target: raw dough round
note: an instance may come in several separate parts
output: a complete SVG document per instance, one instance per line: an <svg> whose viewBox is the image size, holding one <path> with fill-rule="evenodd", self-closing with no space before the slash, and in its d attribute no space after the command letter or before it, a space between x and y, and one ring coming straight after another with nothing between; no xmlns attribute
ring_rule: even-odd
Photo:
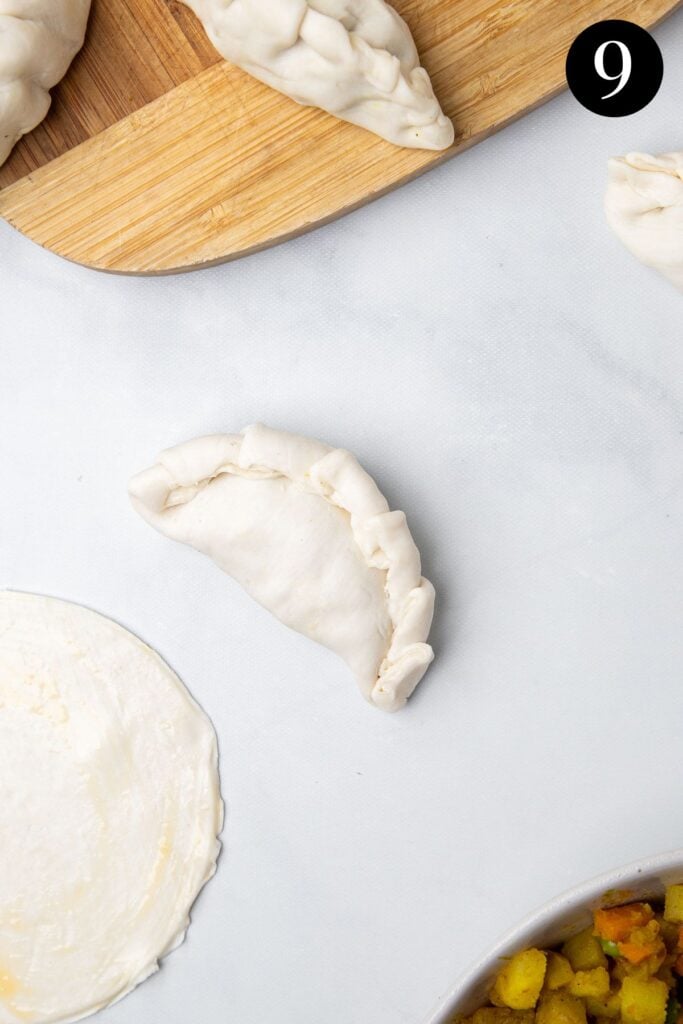
<svg viewBox="0 0 683 1024"><path fill-rule="evenodd" d="M174 673L149 647L112 621L76 605L27 594L1 592L0 597L0 1024L76 1021L123 997L158 968L156 962L182 942L194 899L215 870L223 812L218 783L216 738L212 725Z"/></svg>

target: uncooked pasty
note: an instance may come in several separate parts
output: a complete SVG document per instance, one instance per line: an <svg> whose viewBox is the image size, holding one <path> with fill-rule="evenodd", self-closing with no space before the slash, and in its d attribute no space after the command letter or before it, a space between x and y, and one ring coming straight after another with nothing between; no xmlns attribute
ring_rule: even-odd
<svg viewBox="0 0 683 1024"><path fill-rule="evenodd" d="M77 1020L121 998L156 970L158 960L182 943L194 899L215 870L223 814L218 782L216 737L211 723L170 668L151 649L115 623L77 605L28 594L5 592L0 593L0 1024L44 1024Z"/></svg>
<svg viewBox="0 0 683 1024"><path fill-rule="evenodd" d="M609 179L605 202L606 214L610 226L627 248L642 262L658 270L682 291L683 289L683 151L656 157L639 153L609 160Z"/></svg>
<svg viewBox="0 0 683 1024"><path fill-rule="evenodd" d="M374 482L349 452L332 449L323 443L256 425L237 435L218 435L195 439L163 453L156 465L132 478L130 496L137 511L160 532L205 552L282 622L337 652L350 665L367 700L390 712L403 706L434 657L427 640L433 613L434 589L421 575L420 556L402 512L391 510Z"/></svg>
<svg viewBox="0 0 683 1024"><path fill-rule="evenodd" d="M221 55L268 85L305 105L317 106L338 117L363 127L400 146L438 150L450 147L454 137L452 122L442 113L427 73L420 65L418 54L408 26L392 7L382 0L184 0L202 21L209 37Z"/></svg>
<svg viewBox="0 0 683 1024"><path fill-rule="evenodd" d="M46 115L51 103L49 90L63 78L73 58L83 44L91 0L0 0L0 165L6 160L12 148L19 138L33 129Z"/></svg>

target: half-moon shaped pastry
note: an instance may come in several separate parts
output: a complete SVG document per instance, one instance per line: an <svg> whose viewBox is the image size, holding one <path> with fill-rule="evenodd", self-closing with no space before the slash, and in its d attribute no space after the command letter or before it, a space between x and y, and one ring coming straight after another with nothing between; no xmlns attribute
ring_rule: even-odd
<svg viewBox="0 0 683 1024"><path fill-rule="evenodd" d="M0 165L5 162L11 150L20 137L35 128L46 116L51 102L49 90L63 78L72 60L83 44L91 0L0 0Z"/></svg>
<svg viewBox="0 0 683 1024"><path fill-rule="evenodd" d="M163 453L156 464L132 479L129 492L136 510L156 529L205 553L283 623L337 652L349 664L367 701L390 712L403 706L433 659L433 652L427 641L433 615L434 589L421 575L420 556L402 512L391 510L374 482L349 452L333 449L317 441L255 425L236 435L218 435L195 439Z"/></svg>
<svg viewBox="0 0 683 1024"><path fill-rule="evenodd" d="M608 223L617 236L636 258L660 272L683 292L683 152L674 152L657 157L640 153L633 153L609 160L609 178L605 201L605 206Z"/></svg>
<svg viewBox="0 0 683 1024"><path fill-rule="evenodd" d="M455 135L451 121L442 113L426 71L422 67L409 27L392 7L383 0L183 0L201 20L211 41L222 56L268 85L304 105L317 106L338 117L365 128L400 146L436 150L449 148Z"/></svg>

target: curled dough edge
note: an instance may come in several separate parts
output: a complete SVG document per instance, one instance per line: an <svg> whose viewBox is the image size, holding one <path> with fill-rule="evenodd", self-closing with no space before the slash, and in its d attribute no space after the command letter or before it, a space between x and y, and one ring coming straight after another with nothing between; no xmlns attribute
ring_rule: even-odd
<svg viewBox="0 0 683 1024"><path fill-rule="evenodd" d="M74 57L83 45L90 7L90 0L0 0L0 166L4 164L18 140L31 131L46 117L51 104L50 90L63 79Z"/></svg>
<svg viewBox="0 0 683 1024"><path fill-rule="evenodd" d="M403 512L391 510L372 478L349 452L258 424L246 428L240 435L215 435L192 440L162 453L155 465L132 478L129 487L130 499L142 518L164 533L168 527L160 525L172 509L189 503L214 480L225 474L255 479L284 478L333 505L348 517L352 536L368 569L381 570L391 631L380 667L371 679L356 675L365 699L383 710L394 711L404 706L433 659L433 651L427 640L433 617L435 595L433 585L421 575L420 557Z"/></svg>
<svg viewBox="0 0 683 1024"><path fill-rule="evenodd" d="M683 151L656 156L638 152L631 152L622 157L611 158L608 163L608 183L604 203L606 216L609 226L624 245L638 260L658 271L683 292Z"/></svg>
<svg viewBox="0 0 683 1024"><path fill-rule="evenodd" d="M410 29L395 9L383 0L182 0L196 14L216 49L222 56L277 91L306 106L314 106L372 132L398 146L439 151L449 148L454 140L454 125L441 109L428 74L422 66Z"/></svg>

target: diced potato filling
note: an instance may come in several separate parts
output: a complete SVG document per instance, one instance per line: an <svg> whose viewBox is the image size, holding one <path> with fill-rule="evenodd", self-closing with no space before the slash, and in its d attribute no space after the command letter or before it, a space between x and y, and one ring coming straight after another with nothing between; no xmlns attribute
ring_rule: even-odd
<svg viewBox="0 0 683 1024"><path fill-rule="evenodd" d="M562 947L562 952L568 960L575 971L590 970L597 967L606 967L607 959L602 947L591 926L568 940Z"/></svg>
<svg viewBox="0 0 683 1024"><path fill-rule="evenodd" d="M535 1007L542 989L546 968L546 954L536 949L530 949L515 954L499 973L491 993L491 1000L495 1005L504 1006L518 1010L527 1010Z"/></svg>
<svg viewBox="0 0 683 1024"><path fill-rule="evenodd" d="M678 884L667 887L665 900L664 917L666 921L678 923L683 923L683 884Z"/></svg>
<svg viewBox="0 0 683 1024"><path fill-rule="evenodd" d="M610 989L610 978L606 967L597 967L590 970L582 971L577 971L569 986L569 992L573 995L582 998L590 996L598 998L608 996Z"/></svg>
<svg viewBox="0 0 683 1024"><path fill-rule="evenodd" d="M482 1007L462 1024L683 1024L683 883L667 887L663 907L641 902L594 911L594 924L568 939L559 950L527 949L517 952L501 967L490 993L490 1005Z"/></svg>
<svg viewBox="0 0 683 1024"><path fill-rule="evenodd" d="M666 1019L669 990L665 982L655 979L642 979L634 977L628 977L623 980L621 991L621 1016L624 1024L664 1024Z"/></svg>
<svg viewBox="0 0 683 1024"><path fill-rule="evenodd" d="M595 996L588 996L585 998L586 1008L589 1015L596 1018L603 1018L612 1020L620 1016L620 993L610 991L607 995L599 997Z"/></svg>
<svg viewBox="0 0 683 1024"><path fill-rule="evenodd" d="M536 1024L586 1024L587 1017L584 1003L579 999L563 991L548 992L541 997L536 1013Z"/></svg>
<svg viewBox="0 0 683 1024"><path fill-rule="evenodd" d="M574 972L568 960L562 954L555 952L550 952L548 955L544 986L548 990L553 991L568 986L572 981L574 977Z"/></svg>

